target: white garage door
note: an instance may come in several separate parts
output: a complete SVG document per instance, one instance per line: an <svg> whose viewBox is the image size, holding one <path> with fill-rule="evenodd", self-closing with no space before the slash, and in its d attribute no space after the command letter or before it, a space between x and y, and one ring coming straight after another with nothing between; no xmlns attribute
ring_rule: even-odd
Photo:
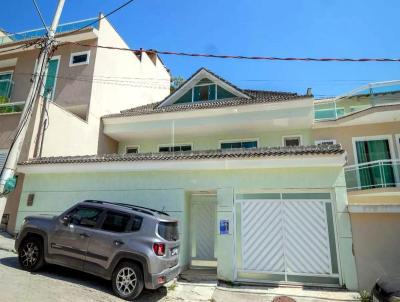
<svg viewBox="0 0 400 302"><path fill-rule="evenodd" d="M287 282L287 275L302 276L329 276L333 275L328 222L327 217L332 213L327 213L325 200L298 200L281 198L276 200L263 200L257 199L241 200L241 245L242 259L241 270L249 272L259 272L284 275Z"/></svg>

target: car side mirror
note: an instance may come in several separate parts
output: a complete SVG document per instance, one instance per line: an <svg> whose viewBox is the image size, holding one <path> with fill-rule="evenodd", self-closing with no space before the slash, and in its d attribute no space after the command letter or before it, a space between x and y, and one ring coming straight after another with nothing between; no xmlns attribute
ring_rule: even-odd
<svg viewBox="0 0 400 302"><path fill-rule="evenodd" d="M71 216L67 215L63 217L62 220L63 225L68 226L71 221Z"/></svg>

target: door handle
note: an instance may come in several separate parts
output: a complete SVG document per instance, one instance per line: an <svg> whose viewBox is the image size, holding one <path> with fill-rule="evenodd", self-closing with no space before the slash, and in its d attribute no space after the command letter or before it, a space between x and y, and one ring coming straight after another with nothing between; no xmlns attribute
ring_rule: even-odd
<svg viewBox="0 0 400 302"><path fill-rule="evenodd" d="M115 246L119 246L124 244L124 242L120 240L115 240L114 243Z"/></svg>
<svg viewBox="0 0 400 302"><path fill-rule="evenodd" d="M85 233L81 233L79 234L81 238L86 238L91 237L87 234Z"/></svg>

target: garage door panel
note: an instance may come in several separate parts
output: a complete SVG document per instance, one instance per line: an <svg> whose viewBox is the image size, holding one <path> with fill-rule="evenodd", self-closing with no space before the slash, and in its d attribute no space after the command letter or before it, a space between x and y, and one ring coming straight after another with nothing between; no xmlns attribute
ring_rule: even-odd
<svg viewBox="0 0 400 302"><path fill-rule="evenodd" d="M282 230L282 222L280 218L282 210L282 204L278 201L247 201L243 203L242 220L242 228L243 252L243 268L250 271L261 270L271 272L283 272L284 268ZM268 202L268 206L264 205Z"/></svg>
<svg viewBox="0 0 400 302"><path fill-rule="evenodd" d="M243 271L293 274L306 276L313 275L332 275L330 247L325 202L316 200L241 200L242 262Z"/></svg>

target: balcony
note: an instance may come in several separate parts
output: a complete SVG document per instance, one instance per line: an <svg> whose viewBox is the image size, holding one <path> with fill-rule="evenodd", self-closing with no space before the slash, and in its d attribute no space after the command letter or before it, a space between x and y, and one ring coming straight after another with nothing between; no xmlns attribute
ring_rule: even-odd
<svg viewBox="0 0 400 302"><path fill-rule="evenodd" d="M334 98L329 99L317 100L314 103L314 119L316 122L321 121L337 120L339 118L347 116L370 108L388 105L400 104L400 81L391 81L387 82L372 83L356 89L344 95Z"/></svg>
<svg viewBox="0 0 400 302"><path fill-rule="evenodd" d="M391 159L387 160L380 160L359 164L349 166L345 167L345 177L346 181L347 191L351 192L351 191L372 189L400 187L400 183L399 179L400 173L400 159L396 159L392 160Z"/></svg>
<svg viewBox="0 0 400 302"><path fill-rule="evenodd" d="M33 39L43 37L46 35L46 30L43 28L12 34L3 36L0 36L0 45ZM58 34L63 33L67 33L84 27L97 20L99 18L91 18L89 19L61 24L57 28L56 33ZM98 22L91 25L92 28L98 29L99 22Z"/></svg>

